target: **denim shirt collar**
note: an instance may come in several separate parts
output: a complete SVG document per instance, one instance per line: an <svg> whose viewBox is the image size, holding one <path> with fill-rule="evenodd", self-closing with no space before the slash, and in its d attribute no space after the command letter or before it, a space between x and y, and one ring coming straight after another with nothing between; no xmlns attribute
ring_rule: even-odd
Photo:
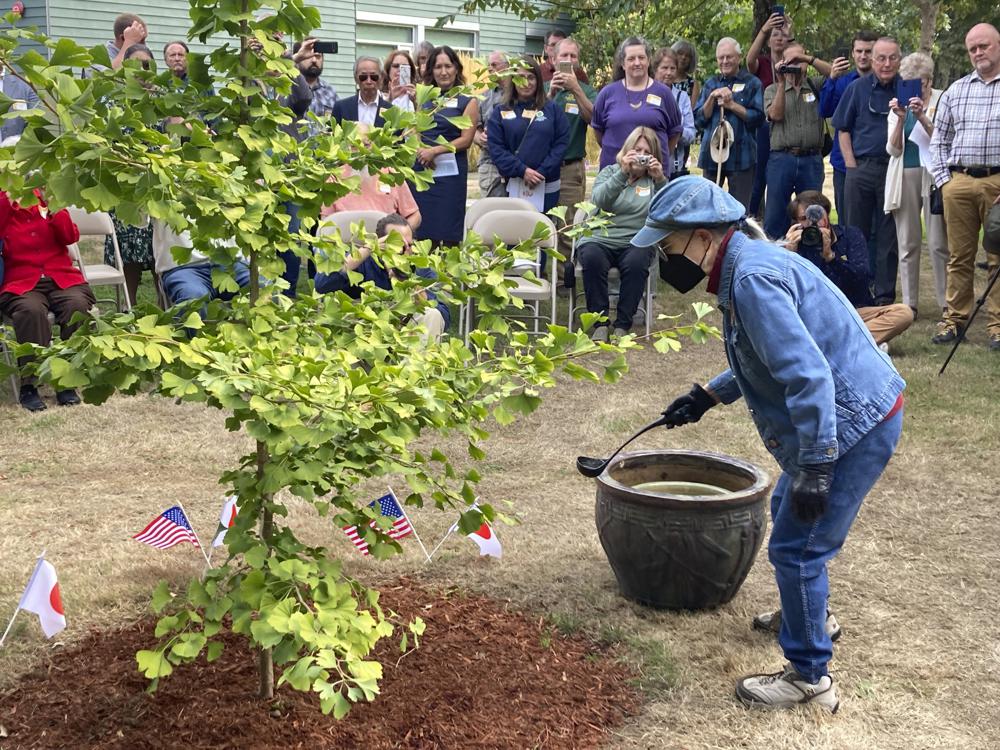
<svg viewBox="0 0 1000 750"><path fill-rule="evenodd" d="M733 271L738 258L745 244L749 238L742 232L736 231L730 239L723 262L717 298L719 307L727 311L731 308L731 291Z"/></svg>

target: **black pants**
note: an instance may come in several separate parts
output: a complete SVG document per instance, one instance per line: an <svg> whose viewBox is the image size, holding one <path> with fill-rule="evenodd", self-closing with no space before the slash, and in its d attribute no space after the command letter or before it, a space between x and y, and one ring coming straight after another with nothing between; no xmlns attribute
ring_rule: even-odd
<svg viewBox="0 0 1000 750"><path fill-rule="evenodd" d="M607 314L609 309L608 271L613 267L618 268L620 276L620 288L615 320L613 326L627 331L631 328L633 319L645 289L651 261L650 248L639 248L629 245L623 248L609 249L596 242L588 242L577 247L577 254L583 270L583 282L588 312Z"/></svg>
<svg viewBox="0 0 1000 750"><path fill-rule="evenodd" d="M62 289L50 278L43 276L34 288L22 294L7 292L0 294L0 313L11 319L17 341L21 343L33 343L45 347L51 342L52 330L48 317L49 310L53 313L62 338L68 338L77 327L69 321L76 312L86 313L94 306L95 298L88 284L79 284ZM23 369L34 357L21 357L18 363ZM34 384L36 378L27 376L22 379L23 384Z"/></svg>
<svg viewBox="0 0 1000 750"><path fill-rule="evenodd" d="M869 242L875 241L874 263L871 270L874 282L875 305L891 304L895 301L898 264L898 250L895 221L892 215L880 211L883 205L888 164L887 160L859 157L856 168L847 170L844 188L845 224L859 228Z"/></svg>

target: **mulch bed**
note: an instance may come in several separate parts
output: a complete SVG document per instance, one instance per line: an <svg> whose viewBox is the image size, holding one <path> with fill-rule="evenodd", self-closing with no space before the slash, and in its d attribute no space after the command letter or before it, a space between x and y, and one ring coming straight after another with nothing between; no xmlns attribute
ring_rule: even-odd
<svg viewBox="0 0 1000 750"><path fill-rule="evenodd" d="M241 640L227 635L224 655L210 665L203 659L174 671L152 695L145 692L148 684L137 671L133 653L154 643L152 620L115 632L93 632L81 645L53 655L49 665L27 674L16 689L0 697L0 722L10 736L0 740L0 748L277 748L588 748L609 744L607 732L637 710L640 699L629 683L631 675L614 657L583 638L558 636L542 619L531 618L498 601L471 594L432 592L405 578L383 589L382 604L407 620L418 614L428 624L420 648L400 658L397 638L386 639L376 651L386 670L381 694L373 704L357 704L341 722L322 714L314 697L283 685L272 702L256 700L256 664Z"/></svg>

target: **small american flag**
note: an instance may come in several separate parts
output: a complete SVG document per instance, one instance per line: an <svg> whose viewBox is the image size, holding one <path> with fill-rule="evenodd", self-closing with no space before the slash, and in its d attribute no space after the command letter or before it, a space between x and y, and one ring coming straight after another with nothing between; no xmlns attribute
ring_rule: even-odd
<svg viewBox="0 0 1000 750"><path fill-rule="evenodd" d="M414 533L408 519L392 492L389 493L369 503L368 507L373 508L377 506L382 516L394 519L391 527L387 533L391 538L398 540ZM346 535L363 555L369 555L369 545L359 533L355 525L344 527ZM374 529L378 526L377 522L373 520L369 525Z"/></svg>
<svg viewBox="0 0 1000 750"><path fill-rule="evenodd" d="M197 537L182 509L178 506L173 506L158 516L152 521L139 533L132 538L136 540L159 549L167 549L184 542L189 542L195 546L200 547Z"/></svg>

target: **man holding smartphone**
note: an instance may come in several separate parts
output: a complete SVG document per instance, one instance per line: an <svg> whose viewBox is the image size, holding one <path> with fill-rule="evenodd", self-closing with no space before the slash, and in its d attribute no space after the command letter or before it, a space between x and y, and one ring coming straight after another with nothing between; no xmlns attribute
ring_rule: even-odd
<svg viewBox="0 0 1000 750"><path fill-rule="evenodd" d="M872 67L872 50L879 36L871 31L861 30L854 35L851 48L844 54L835 57L829 76L820 90L820 113L823 118L832 118L841 99L848 86L860 76L870 74ZM846 177L846 168L840 147L838 133L834 132L833 148L830 154L830 163L833 169L834 202L839 219L843 221L846 209L844 203L844 184ZM872 210L881 211L881 206L875 206ZM855 69L849 70L852 59Z"/></svg>
<svg viewBox="0 0 1000 750"><path fill-rule="evenodd" d="M553 99L568 121L569 127L569 143L563 159L560 177L561 181L559 205L567 207L566 219L569 224L573 221L576 204L586 200L586 183L585 156L587 128L590 122L597 91L587 83L579 81L575 72L579 69L580 44L571 38L564 38L558 44L555 52L556 70L550 82L546 84L548 97ZM575 271L570 258L572 241L562 232L559 237L559 250L568 259L564 264L564 286L569 288L575 285Z"/></svg>
<svg viewBox="0 0 1000 750"><path fill-rule="evenodd" d="M869 244L874 240L874 259L871 265L873 270L875 305L886 305L895 303L898 262L898 247L894 217L879 210L873 215L873 209L884 207L889 158L887 151L889 102L897 96L898 72L901 59L900 45L894 38L882 37L873 46L873 72L857 79L848 87L834 114L833 125L839 132L838 136L846 167L845 188L845 213L842 223L860 228Z"/></svg>
<svg viewBox="0 0 1000 750"><path fill-rule="evenodd" d="M328 84L321 79L324 63L324 54L319 49L329 49L323 45L332 44L321 42L314 37L309 37L301 42L296 42L293 48L293 54L299 53L303 44L312 41L311 53L297 59L296 65L308 84L312 92L312 99L308 110L324 121L331 116L338 97L334 87ZM315 135L322 131L324 126L316 123L310 122L308 127L310 135Z"/></svg>

